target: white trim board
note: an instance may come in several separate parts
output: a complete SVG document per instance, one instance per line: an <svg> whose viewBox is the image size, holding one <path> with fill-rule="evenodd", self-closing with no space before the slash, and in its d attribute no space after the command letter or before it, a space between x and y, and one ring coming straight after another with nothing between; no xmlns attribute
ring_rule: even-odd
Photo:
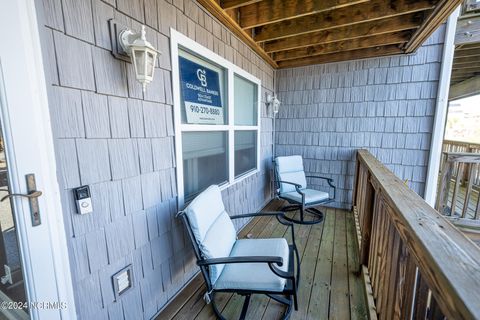
<svg viewBox="0 0 480 320"><path fill-rule="evenodd" d="M32 319L76 319L76 310L72 285L71 272L58 182L53 139L51 129L50 116L36 9L34 0L0 1L0 27L4 30L12 30L16 32L5 32L3 39L5 46L0 46L0 60L3 86L0 87L2 100L2 118L5 122L4 129L6 142L10 145L6 150L10 168L12 193L26 193L25 174L35 173L38 189L43 191L43 195L39 198L41 225L32 227L28 201L23 198L15 198L13 202L16 210L18 237L27 295L30 302L66 302L67 309L41 309L31 308L30 312Z"/></svg>
<svg viewBox="0 0 480 320"><path fill-rule="evenodd" d="M459 6L450 16L447 21L442 59L437 97L432 135L430 149L427 176L424 195L425 201L434 207L437 191L438 178L439 174L443 140L444 136L446 119L448 108L448 101L450 81L454 54L454 44L457 21L460 10Z"/></svg>
<svg viewBox="0 0 480 320"><path fill-rule="evenodd" d="M220 185L220 189L225 189L259 172L260 170L260 150L261 146L260 142L261 130L260 122L261 110L261 80L191 39L172 28L170 29L171 39L171 55L174 109L175 143L175 149L178 203L179 209L183 209L185 203L184 196L184 180L181 133L187 131L198 131L211 132L212 130L219 131L223 130L228 132L228 151L229 163L228 182ZM202 125L182 124L181 115L181 110L178 55L179 57L179 46L188 50L216 64L225 68L227 73L227 89L228 121L228 125ZM234 119L233 104L234 106L233 83L234 73L257 85L257 126L234 126ZM253 130L257 131L257 168L246 173L236 178L234 172L234 140L233 138L234 130Z"/></svg>

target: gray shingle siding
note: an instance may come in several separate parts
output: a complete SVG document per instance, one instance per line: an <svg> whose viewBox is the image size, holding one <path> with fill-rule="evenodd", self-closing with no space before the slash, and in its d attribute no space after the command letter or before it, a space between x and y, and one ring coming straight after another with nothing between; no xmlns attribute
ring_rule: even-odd
<svg viewBox="0 0 480 320"><path fill-rule="evenodd" d="M367 148L401 178L408 181L408 185L422 196L424 191L434 114L445 28L441 26L415 54L371 59L279 70L276 75L276 87L282 104L277 121L276 149L277 155L299 154L303 156L307 173L318 174L333 178L338 187L336 206L347 208L351 206L354 175L355 148Z"/></svg>
<svg viewBox="0 0 480 320"><path fill-rule="evenodd" d="M193 253L182 226L175 218L177 188L175 167L172 78L170 56L170 27L177 29L211 50L242 67L262 80L262 97L273 90L274 70L193 1L135 0L110 1L92 0L37 0L42 31L42 41L59 180L71 263L78 318L83 319L149 319L162 308L197 271ZM147 37L162 53L158 59L154 80L143 95L141 86L136 80L132 65L113 58L107 21L113 17L137 30L143 22L147 25ZM270 182L270 167L272 136L271 114L262 103L261 118L261 169L259 173L249 177L223 191L226 207L233 213L257 212L271 197ZM135 288L115 302L111 276L128 264L133 264ZM90 185L94 209L93 214L77 215L71 189L86 184ZM247 221L236 221L236 227L240 228Z"/></svg>
<svg viewBox="0 0 480 320"><path fill-rule="evenodd" d="M444 28L434 33L416 54L273 71L271 67L194 1L142 0L37 0L42 28L42 42L59 181L71 263L78 318L86 319L149 319L169 301L197 271L193 254L182 225L175 219L177 187L175 167L172 77L170 55L170 26L176 29L262 80L262 99L272 92L275 82L282 105L277 121L277 155L302 154L307 172L333 177L339 189L336 206L347 207L351 204L354 169L354 149L367 148L403 179L408 179L410 187L422 194L424 187L440 68ZM271 198L272 113L262 102L260 144L261 164L259 173L249 177L224 190L222 194L227 210L236 214L257 211ZM163 53L158 58L154 81L149 85L145 94L136 79L132 65L113 58L107 21L113 17L137 30L144 22L147 26L147 38ZM111 276L130 263L135 275L135 288L115 302ZM84 184L91 186L94 213L77 215L71 189ZM233 221L238 230L247 220Z"/></svg>

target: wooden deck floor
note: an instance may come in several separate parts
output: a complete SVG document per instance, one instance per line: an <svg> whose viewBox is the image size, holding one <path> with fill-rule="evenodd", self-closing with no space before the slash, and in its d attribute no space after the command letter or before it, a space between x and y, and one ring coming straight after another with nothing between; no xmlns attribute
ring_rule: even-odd
<svg viewBox="0 0 480 320"><path fill-rule="evenodd" d="M367 319L367 310L362 279L354 275L353 270L357 256L357 250L354 240L355 232L353 214L347 211L335 209L327 209L325 221L321 224L310 226L295 226L295 236L301 259L301 279L299 291L299 310L292 312L291 319ZM163 311L156 319L216 319L211 306L204 303L203 297L205 290L202 277L197 276ZM244 238L249 234L256 238L285 237L290 241L286 227L278 223L275 218L267 217L260 217L253 220L240 232L239 237ZM283 306L263 295L253 295L247 314L247 319L280 319L285 310ZM217 294L217 304L226 319L238 319L244 298L237 294ZM283 204L279 201L273 201L263 210L270 211L278 209Z"/></svg>

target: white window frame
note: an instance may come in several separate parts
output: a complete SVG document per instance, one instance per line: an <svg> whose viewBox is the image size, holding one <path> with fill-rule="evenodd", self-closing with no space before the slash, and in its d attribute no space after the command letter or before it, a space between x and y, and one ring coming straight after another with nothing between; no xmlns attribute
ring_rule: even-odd
<svg viewBox="0 0 480 320"><path fill-rule="evenodd" d="M175 144L178 203L180 210L185 205L184 192L184 175L182 145L182 132L213 132L226 131L228 139L228 181L220 185L221 190L225 189L253 175L257 174L260 170L260 142L261 128L260 124L261 106L261 80L259 79L186 36L171 28L171 54L174 110ZM183 124L181 117L181 101L180 92L179 65L178 61L179 53L179 47L185 48L193 53L222 67L226 70L227 85L226 90L228 125ZM258 103L257 110L257 125L253 126L234 125L234 76L235 74L257 85L257 99ZM235 152L234 147L234 131L257 131L257 143L256 150L257 154L256 169L247 172L239 177L235 178L234 163Z"/></svg>

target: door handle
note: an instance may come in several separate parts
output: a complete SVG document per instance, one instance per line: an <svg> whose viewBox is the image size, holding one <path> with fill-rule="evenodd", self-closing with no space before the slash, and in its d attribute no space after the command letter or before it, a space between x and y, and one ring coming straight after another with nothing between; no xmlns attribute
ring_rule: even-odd
<svg viewBox="0 0 480 320"><path fill-rule="evenodd" d="M36 190L36 183L34 174L26 174L27 190L28 193L23 194L21 193L10 193L8 189L0 189L0 191L7 192L7 195L0 199L0 203L10 198L15 197L23 197L29 199L30 211L32 222L32 226L37 226L41 224L40 211L38 197L42 196L42 191Z"/></svg>
<svg viewBox="0 0 480 320"><path fill-rule="evenodd" d="M16 197L23 197L31 199L32 198L37 198L41 196L43 192L39 191L33 191L27 194L10 193L0 199L0 202L2 202L9 198ZM7 190L1 189L0 191L5 191L9 192Z"/></svg>

